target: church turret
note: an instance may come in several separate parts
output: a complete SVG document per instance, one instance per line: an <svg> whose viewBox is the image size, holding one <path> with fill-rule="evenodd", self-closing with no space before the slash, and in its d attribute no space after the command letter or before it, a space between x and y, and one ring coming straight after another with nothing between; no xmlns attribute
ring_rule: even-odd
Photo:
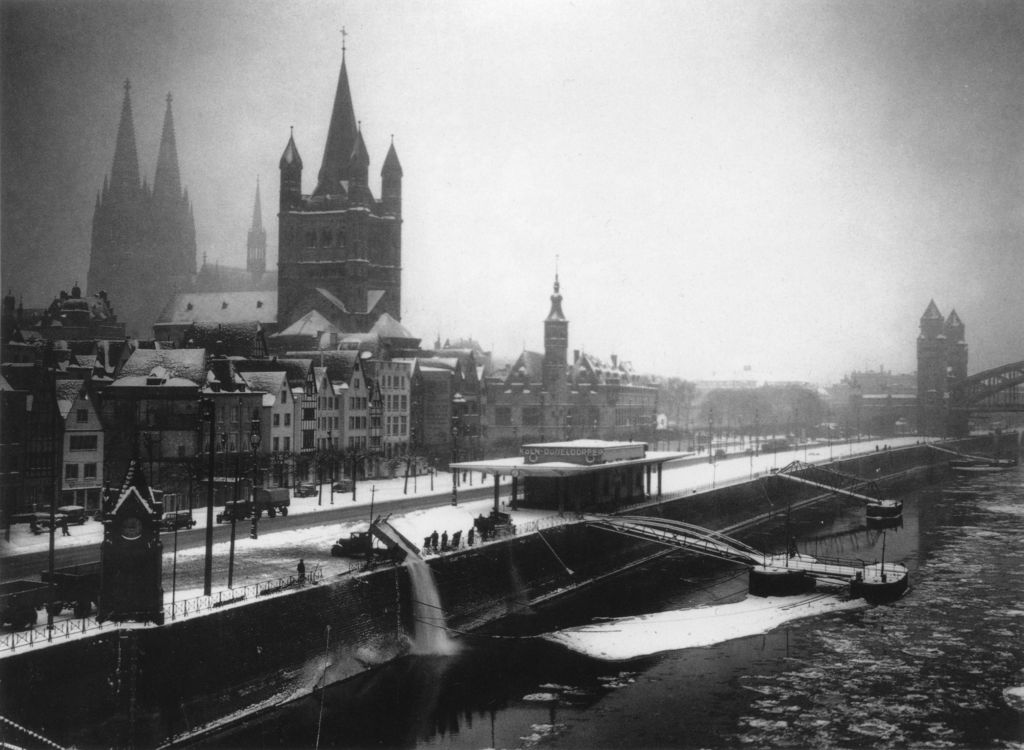
<svg viewBox="0 0 1024 750"><path fill-rule="evenodd" d="M293 129L279 163L281 181L280 194L280 211L284 212L299 206L302 200L301 187L303 164L294 141Z"/></svg>
<svg viewBox="0 0 1024 750"><path fill-rule="evenodd" d="M344 46L342 60L330 124L322 162L318 176L318 182L313 195L335 195L341 192L338 188L342 183L350 178L349 170L357 144L357 140L361 140L358 131L347 73Z"/></svg>
<svg viewBox="0 0 1024 750"><path fill-rule="evenodd" d="M365 205L373 204L374 199L368 187L368 171L370 160L360 129L357 133L355 141L348 165L347 172L349 183L349 195L356 202Z"/></svg>
<svg viewBox="0 0 1024 750"><path fill-rule="evenodd" d="M251 226L248 233L247 246L247 270L258 283L266 269L266 232L263 227L261 213L261 202L259 180L257 179L256 192Z"/></svg>
<svg viewBox="0 0 1024 750"><path fill-rule="evenodd" d="M392 141L381 170L382 186L381 197L385 210L399 216L401 215L402 195L402 181L403 173L392 138Z"/></svg>

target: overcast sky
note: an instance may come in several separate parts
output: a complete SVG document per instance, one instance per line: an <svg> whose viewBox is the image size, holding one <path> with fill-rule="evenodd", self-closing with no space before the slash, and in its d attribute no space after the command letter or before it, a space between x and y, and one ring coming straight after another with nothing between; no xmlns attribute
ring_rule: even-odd
<svg viewBox="0 0 1024 750"><path fill-rule="evenodd" d="M182 181L194 203L199 257L242 266L257 177L261 180L269 263L276 263L278 163L292 125L305 166L303 191L314 188L341 61L342 26L346 27L348 79L371 159L371 187L379 197L379 170L392 135L404 170L403 322L422 339L472 337L501 356L540 348L557 258L571 345L606 359L614 352L642 371L691 378L794 378L828 383L857 368L913 372L918 320L932 297L945 315L954 307L966 324L971 372L1024 358L1022 267L1024 224L1024 2L578 1L496 2L163 1L3 2L2 73L3 284L35 307L87 275L93 207L112 160L125 78L130 78L141 169L152 183L166 95L172 93Z"/></svg>

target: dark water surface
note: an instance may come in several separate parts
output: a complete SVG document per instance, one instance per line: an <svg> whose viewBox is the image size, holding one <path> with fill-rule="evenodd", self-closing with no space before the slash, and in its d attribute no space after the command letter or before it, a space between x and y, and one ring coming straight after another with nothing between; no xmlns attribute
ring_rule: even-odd
<svg viewBox="0 0 1024 750"><path fill-rule="evenodd" d="M901 561L911 570L911 591L898 602L792 622L765 635L732 640L714 646L667 652L627 662L607 662L580 656L530 635L600 619L738 600L746 594L746 575L733 566L674 555L554 607L500 623L491 634L465 637L461 653L452 657L409 657L271 713L202 743L210 747L360 748L661 748L668 747L831 748L874 747L909 748L1024 747L1024 709L1012 692L1024 688L1024 473L1016 470L925 489L905 498L904 526L884 534L864 528L862 509L839 500L797 515L790 521L803 553L875 560ZM748 539L756 546L783 546L784 530L776 527Z"/></svg>

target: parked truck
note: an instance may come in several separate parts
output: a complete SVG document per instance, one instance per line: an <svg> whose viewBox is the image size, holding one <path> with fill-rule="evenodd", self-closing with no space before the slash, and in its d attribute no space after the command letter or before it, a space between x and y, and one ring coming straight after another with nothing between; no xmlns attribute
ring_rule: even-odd
<svg viewBox="0 0 1024 750"><path fill-rule="evenodd" d="M65 608L71 608L75 617L87 617L91 612L94 604L98 603L99 595L101 562L94 562L54 569L53 580L56 590L52 608L56 616ZM40 575L41 580L45 585L51 581L49 571L42 571Z"/></svg>
<svg viewBox="0 0 1024 750"><path fill-rule="evenodd" d="M286 488L276 488L270 489L258 488L256 492L255 513L256 517L262 517L264 511L271 519L279 513L283 516L287 516L290 503L290 490ZM225 523L250 518L254 513L253 502L251 498L229 501L224 504L224 510L216 515L216 523Z"/></svg>

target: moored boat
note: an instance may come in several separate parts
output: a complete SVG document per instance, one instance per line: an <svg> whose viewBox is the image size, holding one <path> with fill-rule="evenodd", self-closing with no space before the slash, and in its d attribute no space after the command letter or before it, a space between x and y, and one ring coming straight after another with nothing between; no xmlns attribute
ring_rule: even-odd
<svg viewBox="0 0 1024 750"><path fill-rule="evenodd" d="M866 514L869 519L874 518L893 518L902 515L903 504L901 500L889 499L880 499L871 501L866 504Z"/></svg>
<svg viewBox="0 0 1024 750"><path fill-rule="evenodd" d="M909 586L909 574L907 568L900 564L883 562L865 565L861 572L850 582L850 594L855 597L861 597L870 603L876 604L891 602L901 597L907 590Z"/></svg>

